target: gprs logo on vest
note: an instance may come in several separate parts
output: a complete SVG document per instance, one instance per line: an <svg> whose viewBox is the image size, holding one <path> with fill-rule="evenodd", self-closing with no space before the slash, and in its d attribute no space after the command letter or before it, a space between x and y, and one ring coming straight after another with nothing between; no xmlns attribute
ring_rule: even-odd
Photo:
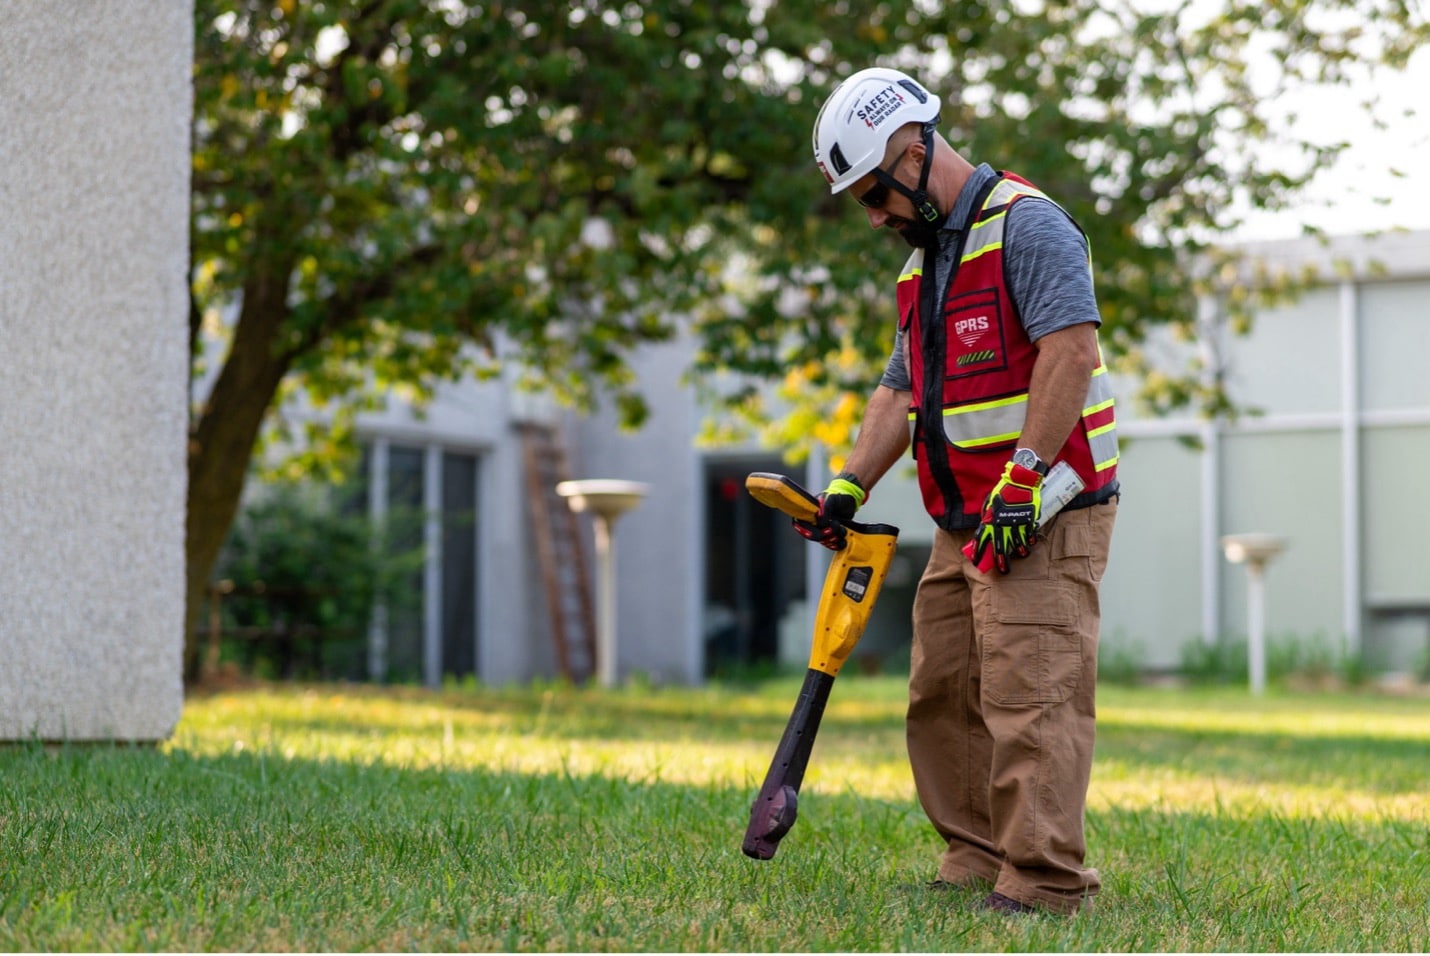
<svg viewBox="0 0 1430 956"><path fill-rule="evenodd" d="M954 331L956 336L966 347L971 348L990 327L990 318L986 314L955 320Z"/></svg>

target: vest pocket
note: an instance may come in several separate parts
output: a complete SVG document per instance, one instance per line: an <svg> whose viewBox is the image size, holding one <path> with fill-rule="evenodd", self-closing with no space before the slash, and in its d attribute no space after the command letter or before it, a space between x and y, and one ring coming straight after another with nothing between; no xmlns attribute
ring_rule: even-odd
<svg viewBox="0 0 1430 956"><path fill-rule="evenodd" d="M1044 581L1004 582L990 589L993 626L982 638L982 651L984 692L995 704L1058 703L1066 700L1078 686L1082 671L1081 638L1076 625L1076 603L1073 591L1064 585Z"/></svg>
<svg viewBox="0 0 1430 956"><path fill-rule="evenodd" d="M1003 312L999 289L987 288L956 296L951 296L945 308L944 319L948 338L945 345L944 376L951 379L977 374L1006 370L1008 366L1007 350L1000 321Z"/></svg>

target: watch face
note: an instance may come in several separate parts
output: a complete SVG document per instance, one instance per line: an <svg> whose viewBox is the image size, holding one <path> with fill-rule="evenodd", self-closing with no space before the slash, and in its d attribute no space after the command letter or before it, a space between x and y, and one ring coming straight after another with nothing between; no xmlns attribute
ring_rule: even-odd
<svg viewBox="0 0 1430 956"><path fill-rule="evenodd" d="M1016 450L1012 459L1014 463L1027 469L1036 471L1041 474L1045 471L1045 467L1036 454L1030 449L1022 448Z"/></svg>

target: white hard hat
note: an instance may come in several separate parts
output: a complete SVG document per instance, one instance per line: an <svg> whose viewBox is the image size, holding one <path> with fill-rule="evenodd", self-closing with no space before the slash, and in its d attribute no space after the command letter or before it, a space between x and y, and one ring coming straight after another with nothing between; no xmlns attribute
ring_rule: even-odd
<svg viewBox="0 0 1430 956"><path fill-rule="evenodd" d="M912 77L898 70L877 67L862 70L845 79L826 100L817 117L813 132L813 149L815 161L831 187L831 193L839 193L882 164L888 141L895 131L910 122L929 123L938 119L940 99Z"/></svg>

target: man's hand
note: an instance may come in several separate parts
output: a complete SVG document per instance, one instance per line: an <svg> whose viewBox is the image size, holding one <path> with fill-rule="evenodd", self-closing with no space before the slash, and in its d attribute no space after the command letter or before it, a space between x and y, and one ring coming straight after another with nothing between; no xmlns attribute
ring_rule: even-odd
<svg viewBox="0 0 1430 956"><path fill-rule="evenodd" d="M793 521L795 528L800 535L833 551L841 550L844 546L843 522L852 519L857 510L867 499L867 494L852 473L844 472L834 478L818 497L820 504L815 522Z"/></svg>
<svg viewBox="0 0 1430 956"><path fill-rule="evenodd" d="M988 496L981 517L981 521L965 554L983 570L988 570L986 560L990 550L994 564L1000 573L1008 574L1010 557L1027 558L1034 543L1041 511L1041 474L1010 461L1005 467L1003 475Z"/></svg>

